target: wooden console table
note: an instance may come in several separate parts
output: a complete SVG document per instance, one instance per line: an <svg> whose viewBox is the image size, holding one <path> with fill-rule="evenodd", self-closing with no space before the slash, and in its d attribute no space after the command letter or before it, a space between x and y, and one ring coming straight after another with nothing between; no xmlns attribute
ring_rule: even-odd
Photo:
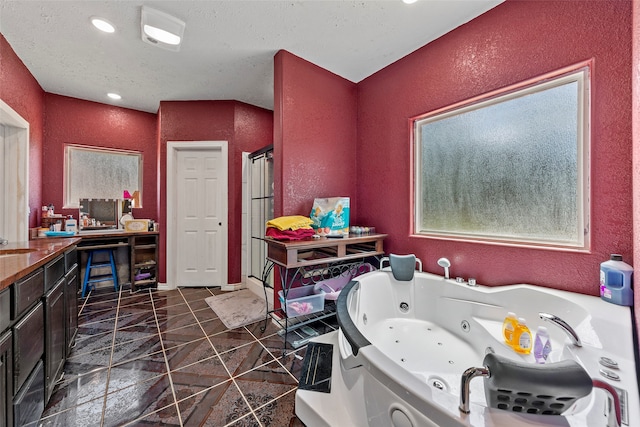
<svg viewBox="0 0 640 427"><path fill-rule="evenodd" d="M81 253L82 260L82 252L97 249L111 249L126 248L129 261L129 272L128 277L131 284L131 292L135 292L146 287L157 287L158 239L159 232L140 232L115 231L111 232L81 232L77 236L82 238L77 248ZM84 267L86 261L80 263Z"/></svg>
<svg viewBox="0 0 640 427"><path fill-rule="evenodd" d="M299 241L280 241L270 238L264 239L267 244L267 261L263 272L262 279L265 292L265 300L267 297L266 290L269 286L266 280L275 266L278 271L280 280L274 283L274 310L268 311L266 316L264 330L271 313L274 317L282 327L286 346L286 334L312 322L335 315L335 304L325 302L325 310L319 313L297 317L289 325L289 318L279 305L278 291L282 290L285 306L287 302L287 295L294 284L299 284L303 286L311 286L319 281L331 278L364 264L368 258L378 259L384 255L383 244L386 234L372 234L368 235L352 235L348 237L334 238L323 237L319 238L311 238Z"/></svg>

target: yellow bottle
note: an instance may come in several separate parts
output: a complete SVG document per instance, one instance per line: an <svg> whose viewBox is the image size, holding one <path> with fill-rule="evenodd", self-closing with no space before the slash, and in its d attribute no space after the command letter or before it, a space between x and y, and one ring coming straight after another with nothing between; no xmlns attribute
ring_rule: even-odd
<svg viewBox="0 0 640 427"><path fill-rule="evenodd" d="M516 327L518 322L515 313L509 312L504 320L502 328L503 337L506 344L513 348L514 346L514 335Z"/></svg>
<svg viewBox="0 0 640 427"><path fill-rule="evenodd" d="M511 347L517 352L523 354L530 354L532 349L532 338L530 330L527 326L525 318L518 318L518 322L515 329L514 336L514 345Z"/></svg>

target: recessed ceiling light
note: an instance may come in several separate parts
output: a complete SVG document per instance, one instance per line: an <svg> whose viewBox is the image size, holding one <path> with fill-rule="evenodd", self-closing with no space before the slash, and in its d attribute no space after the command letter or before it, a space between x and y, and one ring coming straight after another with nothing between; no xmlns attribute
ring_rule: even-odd
<svg viewBox="0 0 640 427"><path fill-rule="evenodd" d="M92 17L91 19L91 23L97 28L102 31L107 33L111 33L115 32L115 26L106 20L102 18L96 17Z"/></svg>
<svg viewBox="0 0 640 427"><path fill-rule="evenodd" d="M401 0L404 2L402 3L408 4L412 4L418 1L419 0Z"/></svg>
<svg viewBox="0 0 640 427"><path fill-rule="evenodd" d="M115 93L108 93L107 96L112 99L115 100L120 100L121 98L121 96L119 94Z"/></svg>

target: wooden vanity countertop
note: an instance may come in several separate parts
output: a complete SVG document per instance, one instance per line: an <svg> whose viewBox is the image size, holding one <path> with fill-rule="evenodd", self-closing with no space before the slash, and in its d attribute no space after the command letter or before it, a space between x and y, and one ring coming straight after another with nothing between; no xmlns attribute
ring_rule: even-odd
<svg viewBox="0 0 640 427"><path fill-rule="evenodd" d="M25 242L16 242L5 245L0 245L0 292L8 287L14 282L27 275L38 268L62 254L69 248L81 241L80 237L73 237L69 238L45 239L32 240ZM24 251L29 249L29 252L24 253L2 254L6 251Z"/></svg>

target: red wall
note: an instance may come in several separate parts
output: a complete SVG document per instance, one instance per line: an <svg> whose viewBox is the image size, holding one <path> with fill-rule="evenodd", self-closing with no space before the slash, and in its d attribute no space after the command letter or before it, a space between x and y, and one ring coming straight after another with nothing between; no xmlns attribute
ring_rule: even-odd
<svg viewBox="0 0 640 427"><path fill-rule="evenodd" d="M41 190L42 180L41 170L42 164L44 105L44 97L45 93L33 76L23 63L17 56L2 34L0 34L0 98L23 118L29 122L29 204L31 211L29 222L29 227L34 227L38 225L40 208L42 201L42 194Z"/></svg>
<svg viewBox="0 0 640 427"><path fill-rule="evenodd" d="M166 183L167 141L228 141L229 165L228 213L229 217L228 232L228 283L232 284L241 282L242 220L242 162L241 153L254 151L272 143L273 133L273 112L234 101L162 101L159 112L160 141L159 145L160 225L161 229L160 258L160 282L166 282Z"/></svg>
<svg viewBox="0 0 640 427"><path fill-rule="evenodd" d="M634 223L633 236L634 252L633 265L640 266L640 156L640 112L640 80L640 2L636 1L633 4L633 45L632 62L633 66L632 93L633 100L632 111L636 113L632 116L633 136L633 197L633 219ZM636 284L634 288L635 302L636 307L640 306L640 285L638 285L638 273L636 273ZM636 324L640 329L640 310L635 308Z"/></svg>
<svg viewBox="0 0 640 427"><path fill-rule="evenodd" d="M45 143L43 151L42 184L43 204L54 204L57 213L78 215L77 209L63 209L63 172L65 144L79 144L100 147L140 151L143 155L143 177L142 208L132 210L135 218L157 219L156 200L157 195L156 188L157 183L156 174L156 115L129 109L47 93L45 97Z"/></svg>
<svg viewBox="0 0 640 427"><path fill-rule="evenodd" d="M610 253L621 253L628 262L632 262L631 113L631 1L562 2L508 1L371 76L358 84L358 159L358 182L359 222L376 225L379 230L390 234L384 245L387 252L414 253L422 260L425 270L442 273L435 260L446 256L452 261L452 276L475 277L481 284L496 285L524 282L590 294L598 293L599 263L608 258ZM591 254L499 246L409 237L411 216L410 195L411 184L409 118L442 107L555 70L590 58L594 59L592 86Z"/></svg>
<svg viewBox="0 0 640 427"><path fill-rule="evenodd" d="M357 108L356 97L356 85L286 51L276 53L274 63L274 185L279 191L275 192L275 215L309 215L315 197L345 196L351 198L351 217L356 216L356 153L355 149Z"/></svg>

